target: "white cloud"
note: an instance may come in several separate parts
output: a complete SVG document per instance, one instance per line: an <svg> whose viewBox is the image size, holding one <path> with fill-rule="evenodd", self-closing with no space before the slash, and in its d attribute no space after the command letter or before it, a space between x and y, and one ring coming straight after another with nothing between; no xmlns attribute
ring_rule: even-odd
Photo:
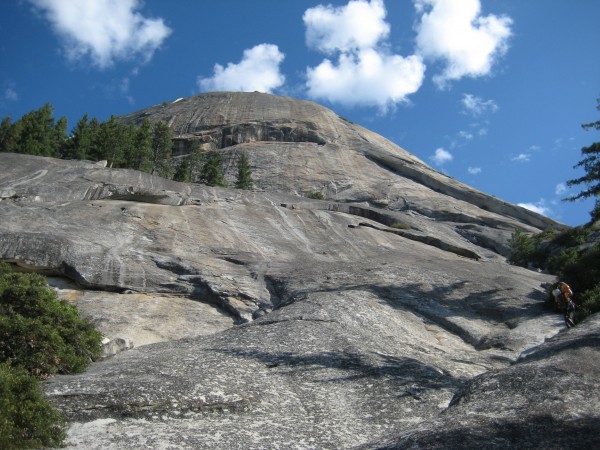
<svg viewBox="0 0 600 450"><path fill-rule="evenodd" d="M420 58L413 55L407 58L396 55L387 55L380 53L373 49L367 49L354 53L340 55L338 62L333 64L328 58L316 67L307 69L307 84L308 94L311 98L325 99L331 102L352 106L358 105L379 107L382 112L386 111L389 106L406 101L406 97L419 89L422 83L425 68Z"/></svg>
<svg viewBox="0 0 600 450"><path fill-rule="evenodd" d="M511 157L511 161L518 162L526 162L530 161L531 154L530 156L530 154L522 153L518 155L512 158Z"/></svg>
<svg viewBox="0 0 600 450"><path fill-rule="evenodd" d="M390 29L389 24L385 22L386 11L382 0L373 0L369 2L361 0L350 1L345 7L338 7L318 5L305 11L303 18L306 28L306 42L308 46L325 53L333 53L337 51L348 52L358 49L374 48L380 40L388 36Z"/></svg>
<svg viewBox="0 0 600 450"><path fill-rule="evenodd" d="M542 215L548 216L551 212L551 209L546 206L545 205L545 201L544 199L540 199L540 201L536 203L518 203L518 206L520 206L527 209Z"/></svg>
<svg viewBox="0 0 600 450"><path fill-rule="evenodd" d="M492 113L497 111L498 107L496 103L492 100L485 100L480 97L470 94L463 94L462 104L465 109L465 111L474 116L479 116L485 113L491 112Z"/></svg>
<svg viewBox="0 0 600 450"><path fill-rule="evenodd" d="M215 63L213 76L209 78L198 77L198 85L201 91L250 91L271 92L284 84L286 78L280 72L280 65L285 56L276 45L268 44L261 44L244 51L242 60L238 64L230 63L225 67Z"/></svg>
<svg viewBox="0 0 600 450"><path fill-rule="evenodd" d="M429 158L436 164L436 165L441 166L448 162L452 161L453 157L451 153L447 151L442 148L437 148L434 155Z"/></svg>
<svg viewBox="0 0 600 450"><path fill-rule="evenodd" d="M445 67L442 73L432 78L439 88L445 87L449 81L457 80L463 77L477 77L490 74L495 61L508 50L508 40L512 33L511 28L512 21L509 17L492 15L481 16L480 0L414 0L417 11L421 15L421 21L416 26L417 36L416 40L418 50L426 59L434 61L441 60L445 62Z"/></svg>
<svg viewBox="0 0 600 450"><path fill-rule="evenodd" d="M472 175L476 175L482 172L482 169L479 167L468 167L468 173Z"/></svg>
<svg viewBox="0 0 600 450"><path fill-rule="evenodd" d="M44 12L56 33L63 37L63 46L69 59L78 60L89 54L94 64L100 68L110 67L116 60L126 60L135 57L140 57L147 62L171 32L161 19L147 19L135 10L141 7L140 0L90 0L84 1L62 0L29 0Z"/></svg>
<svg viewBox="0 0 600 450"><path fill-rule="evenodd" d="M568 190L568 189L565 183L558 183L555 188L555 194L557 195L561 195L565 194Z"/></svg>
<svg viewBox="0 0 600 450"><path fill-rule="evenodd" d="M386 12L383 0L352 0L345 6L337 7L320 5L305 11L303 18L306 29L306 40L309 47L332 56L331 59L325 59L315 67L308 67L306 71L308 96L315 99L323 99L348 106L376 106L383 112L399 103L407 101L407 96L416 92L421 87L426 69L421 57L416 55L405 57L390 53L387 39L391 27L385 22Z"/></svg>

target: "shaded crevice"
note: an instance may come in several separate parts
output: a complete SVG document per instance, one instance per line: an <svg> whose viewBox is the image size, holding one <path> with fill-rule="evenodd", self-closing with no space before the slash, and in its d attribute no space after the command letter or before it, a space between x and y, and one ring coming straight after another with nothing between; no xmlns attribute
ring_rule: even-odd
<svg viewBox="0 0 600 450"><path fill-rule="evenodd" d="M131 290L121 286L105 284L91 283L72 265L64 261L57 267L43 266L33 266L21 260L15 259L0 259L0 262L8 264L12 266L14 271L39 274L45 277L54 277L63 278L81 288L92 291L103 291L115 293L123 293Z"/></svg>
<svg viewBox="0 0 600 450"><path fill-rule="evenodd" d="M273 308L276 309L283 305L287 296L287 292L283 281L269 275L265 275L264 278L265 285L270 295L270 302Z"/></svg>
<svg viewBox="0 0 600 450"><path fill-rule="evenodd" d="M219 150L246 143L265 142L312 143L322 146L327 144L325 138L319 134L314 124L310 122L295 122L291 123L287 121L280 123L271 121L267 122L250 122L212 126L197 126L187 129L184 134L175 135L177 154L186 154L191 152L193 144L199 142L203 150Z"/></svg>
<svg viewBox="0 0 600 450"><path fill-rule="evenodd" d="M312 318L300 316L298 317L293 317L278 319L265 319L247 324L244 326L266 326L280 323L293 322L305 322L328 323L332 323L340 325L342 324L340 322L332 319L326 319Z"/></svg>
<svg viewBox="0 0 600 450"><path fill-rule="evenodd" d="M91 283L85 279L85 277L73 266L63 261L58 270L59 274L74 282L78 286L93 291L102 291L118 293L123 293L130 290L129 289L121 286L111 285L104 285L95 283Z"/></svg>

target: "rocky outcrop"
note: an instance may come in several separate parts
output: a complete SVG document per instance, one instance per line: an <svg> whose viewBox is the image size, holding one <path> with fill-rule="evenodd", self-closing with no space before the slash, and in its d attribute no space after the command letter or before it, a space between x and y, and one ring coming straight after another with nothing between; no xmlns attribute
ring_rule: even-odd
<svg viewBox="0 0 600 450"><path fill-rule="evenodd" d="M600 407L600 390L596 380L600 374L596 362L599 356L600 317L592 317L568 333L562 334L544 344L506 369L487 372L466 383L455 395L446 411L433 421L416 427L412 430L386 442L372 443L361 448L402 449L430 448L435 449L459 448L520 449L547 449L594 448L598 446L598 440L595 434L600 422L597 411Z"/></svg>
<svg viewBox="0 0 600 450"><path fill-rule="evenodd" d="M127 342L131 348L94 364L85 374L55 377L44 384L48 396L65 414L70 425L66 448L383 448L464 447L569 448L571 441L591 445L599 415L594 359L598 348L595 317L567 332L561 317L543 307L551 276L506 264L506 243L516 226L532 231L561 225L468 188L436 172L400 148L315 104L261 94L210 94L130 115L127 120L162 118L194 139L211 129L242 124L260 124L236 134L235 145L218 149L232 156L243 150L250 154L257 189L246 191L179 183L133 171L103 167L90 163L0 153L0 259L47 275L60 296L75 305L109 340ZM561 437L554 445L549 431L559 419L572 431L573 441ZM261 141L283 123L291 129L279 140ZM578 400L582 390L562 388L577 377L586 393L586 406ZM294 141L301 125L319 137ZM304 193L325 192L326 200L311 200ZM404 172L406 165L420 174Z"/></svg>
<svg viewBox="0 0 600 450"><path fill-rule="evenodd" d="M222 150L227 162L227 175L231 180L236 176L235 163L240 151L247 151L253 163L256 187L271 191L278 190L295 193L321 192L331 199L346 201L365 201L394 210L412 210L432 218L449 222L483 223L496 228L515 227L508 221L499 219L498 214L537 228L558 227L558 224L536 213L485 194L432 169L413 155L391 142L315 103L255 92L251 93L208 93L152 107L121 117L121 121L140 123L144 118L152 122L162 121L169 124L178 143L177 154L186 154L197 142L202 150Z"/></svg>

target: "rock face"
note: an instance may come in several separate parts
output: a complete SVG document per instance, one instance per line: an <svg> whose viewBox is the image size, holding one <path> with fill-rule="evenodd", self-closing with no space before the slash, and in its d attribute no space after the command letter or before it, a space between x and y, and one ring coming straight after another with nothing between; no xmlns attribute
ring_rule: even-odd
<svg viewBox="0 0 600 450"><path fill-rule="evenodd" d="M543 307L550 276L506 264L507 240L516 227L531 231L563 225L477 191L439 173L399 147L313 103L256 93L203 95L131 114L123 121L166 120L172 127L184 153L193 140L227 155L229 177L235 177L237 155L244 150L250 157L256 189L248 191L179 183L135 171L106 168L90 162L70 161L0 153L0 259L47 274L61 297L76 305L110 340L127 342L133 348L94 364L85 374L55 377L45 384L47 394L64 412L70 424L67 448L513 448L576 448L593 446L600 414L596 367L599 322L595 317L566 332L561 317ZM569 433L554 440L554 430L565 424ZM326 200L308 200L307 192L322 192Z"/></svg>

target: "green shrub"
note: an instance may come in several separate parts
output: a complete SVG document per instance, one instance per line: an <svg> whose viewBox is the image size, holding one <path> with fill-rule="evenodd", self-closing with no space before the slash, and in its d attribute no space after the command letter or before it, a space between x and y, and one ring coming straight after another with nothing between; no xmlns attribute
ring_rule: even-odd
<svg viewBox="0 0 600 450"><path fill-rule="evenodd" d="M590 315L597 312L600 312L600 281L591 289L584 291L580 296L578 300L578 306L577 315L579 319L581 319Z"/></svg>
<svg viewBox="0 0 600 450"><path fill-rule="evenodd" d="M580 252L577 258L569 262L562 267L558 273L564 279L569 280L574 292L583 292L594 288L600 281L600 243L584 252Z"/></svg>
<svg viewBox="0 0 600 450"><path fill-rule="evenodd" d="M536 251L535 240L520 229L516 229L512 235L509 244L512 251L508 260L510 264L526 267L530 261L531 262Z"/></svg>
<svg viewBox="0 0 600 450"><path fill-rule="evenodd" d="M579 258L579 251L576 247L572 247L561 251L558 255L552 256L548 261L547 265L550 272L557 275L560 278L565 278L565 271L567 267L570 267L576 264Z"/></svg>
<svg viewBox="0 0 600 450"><path fill-rule="evenodd" d="M88 322L81 319L76 308L58 299L55 293L48 285L44 277L34 274L12 273L4 266L0 272L0 362L8 361L14 366L19 366L41 379L57 373L74 373L83 371L93 358L99 357L101 346L101 334Z"/></svg>
<svg viewBox="0 0 600 450"><path fill-rule="evenodd" d="M44 396L37 380L24 369L11 366L7 363L0 363L0 448L8 450L60 446L65 436L65 423L59 412L52 406Z"/></svg>
<svg viewBox="0 0 600 450"><path fill-rule="evenodd" d="M409 224L401 222L396 222L391 225L391 228L400 229L411 229L411 227Z"/></svg>
<svg viewBox="0 0 600 450"><path fill-rule="evenodd" d="M534 236L530 236L517 229L510 239L511 252L509 263L526 267L530 262L545 269L570 285L575 294L574 299L578 306L577 315L579 320L595 312L600 311L600 243L596 243L592 248L586 248L582 244L589 244L588 239L592 231L592 227L588 226L574 228L556 235L552 232L547 231ZM548 302L550 306L553 301L552 297ZM550 251L555 254L550 257Z"/></svg>
<svg viewBox="0 0 600 450"><path fill-rule="evenodd" d="M306 196L307 196L307 198L313 199L324 200L325 198L324 194L321 192L308 192Z"/></svg>
<svg viewBox="0 0 600 450"><path fill-rule="evenodd" d="M584 244L591 231L588 227L574 227L554 237L552 241L553 244L565 247L572 247Z"/></svg>

